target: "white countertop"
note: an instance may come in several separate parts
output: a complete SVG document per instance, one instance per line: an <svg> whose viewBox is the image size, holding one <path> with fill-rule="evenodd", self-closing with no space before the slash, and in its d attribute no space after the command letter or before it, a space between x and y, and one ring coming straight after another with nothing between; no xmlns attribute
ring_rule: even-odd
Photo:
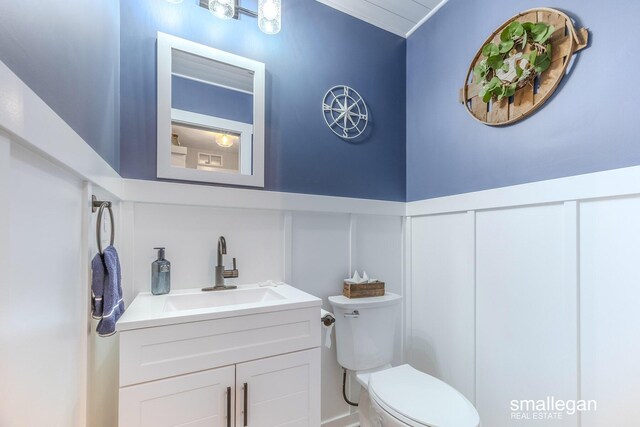
<svg viewBox="0 0 640 427"><path fill-rule="evenodd" d="M322 300L284 283L273 285L262 286L257 284L247 285L240 285L237 289L220 291L212 291L204 292L200 289L175 290L165 295L153 295L148 292L139 293L116 324L116 330L121 331L197 321L201 321L279 311L322 306ZM218 298L213 294L217 294L226 299L231 299L245 292L257 293L261 289L273 297L260 301L227 305L207 306L202 308L184 309L176 309L176 301L183 300L196 301L201 298L205 299Z"/></svg>

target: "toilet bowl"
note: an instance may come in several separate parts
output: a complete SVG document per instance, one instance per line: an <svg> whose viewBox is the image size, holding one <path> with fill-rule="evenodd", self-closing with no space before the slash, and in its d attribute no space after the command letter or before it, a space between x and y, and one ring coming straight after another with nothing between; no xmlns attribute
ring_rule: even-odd
<svg viewBox="0 0 640 427"><path fill-rule="evenodd" d="M363 387L359 403L361 427L390 427L401 426L424 427L477 427L479 423L478 413L471 403L459 392L445 383L427 374L418 371L409 365L404 365L386 369L368 374L368 385Z"/></svg>
<svg viewBox="0 0 640 427"><path fill-rule="evenodd" d="M398 426L427 427L478 427L479 417L476 410L466 397L449 385L434 377L419 371L407 364L391 368L401 296L387 292L384 296L367 298L351 299L341 296L329 297L336 320L336 345L339 364L344 368L356 372L356 377L362 388L358 407L361 427L393 427Z"/></svg>

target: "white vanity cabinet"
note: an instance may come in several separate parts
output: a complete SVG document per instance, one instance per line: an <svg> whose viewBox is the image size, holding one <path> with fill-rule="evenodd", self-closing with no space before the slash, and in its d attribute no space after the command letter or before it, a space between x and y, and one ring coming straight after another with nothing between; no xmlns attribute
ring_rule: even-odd
<svg viewBox="0 0 640 427"><path fill-rule="evenodd" d="M266 427L281 426L320 426L320 347L310 350L258 360L236 365L236 426Z"/></svg>
<svg viewBox="0 0 640 427"><path fill-rule="evenodd" d="M153 427L172 427L177 426L206 427L270 427L283 425L292 426L318 426L320 402L320 348L308 350L180 376L122 388L120 392L120 426Z"/></svg>
<svg viewBox="0 0 640 427"><path fill-rule="evenodd" d="M233 419L234 407L235 365L126 387L120 389L119 426L157 427L184 426L196 427L203 426L227 426L227 417L230 413Z"/></svg>
<svg viewBox="0 0 640 427"><path fill-rule="evenodd" d="M270 427L286 425L292 427L316 427L320 425L320 340L321 329L319 300L311 300L295 304L244 311L206 314L199 311L197 315L144 317L140 314L152 304L162 304L162 300L149 298L131 305L129 314L119 326L120 352L119 427ZM295 296L294 291L283 288L279 292L289 292Z"/></svg>

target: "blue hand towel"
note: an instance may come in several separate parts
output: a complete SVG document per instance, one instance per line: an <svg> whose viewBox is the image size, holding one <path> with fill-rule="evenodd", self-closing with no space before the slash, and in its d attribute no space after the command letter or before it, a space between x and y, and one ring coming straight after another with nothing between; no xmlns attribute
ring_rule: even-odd
<svg viewBox="0 0 640 427"><path fill-rule="evenodd" d="M102 255L98 253L92 260L92 317L99 320L96 330L100 336L109 336L114 334L117 320L121 317L125 309L122 293L121 280L121 272L119 260L116 249L112 246L108 246L104 250Z"/></svg>

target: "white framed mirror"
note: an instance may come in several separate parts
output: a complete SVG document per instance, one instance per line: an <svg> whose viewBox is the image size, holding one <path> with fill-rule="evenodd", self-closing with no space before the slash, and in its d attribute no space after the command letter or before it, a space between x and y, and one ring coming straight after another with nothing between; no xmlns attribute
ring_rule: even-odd
<svg viewBox="0 0 640 427"><path fill-rule="evenodd" d="M157 42L157 177L162 178L257 187L264 187L265 64L250 59L159 32Z"/></svg>

